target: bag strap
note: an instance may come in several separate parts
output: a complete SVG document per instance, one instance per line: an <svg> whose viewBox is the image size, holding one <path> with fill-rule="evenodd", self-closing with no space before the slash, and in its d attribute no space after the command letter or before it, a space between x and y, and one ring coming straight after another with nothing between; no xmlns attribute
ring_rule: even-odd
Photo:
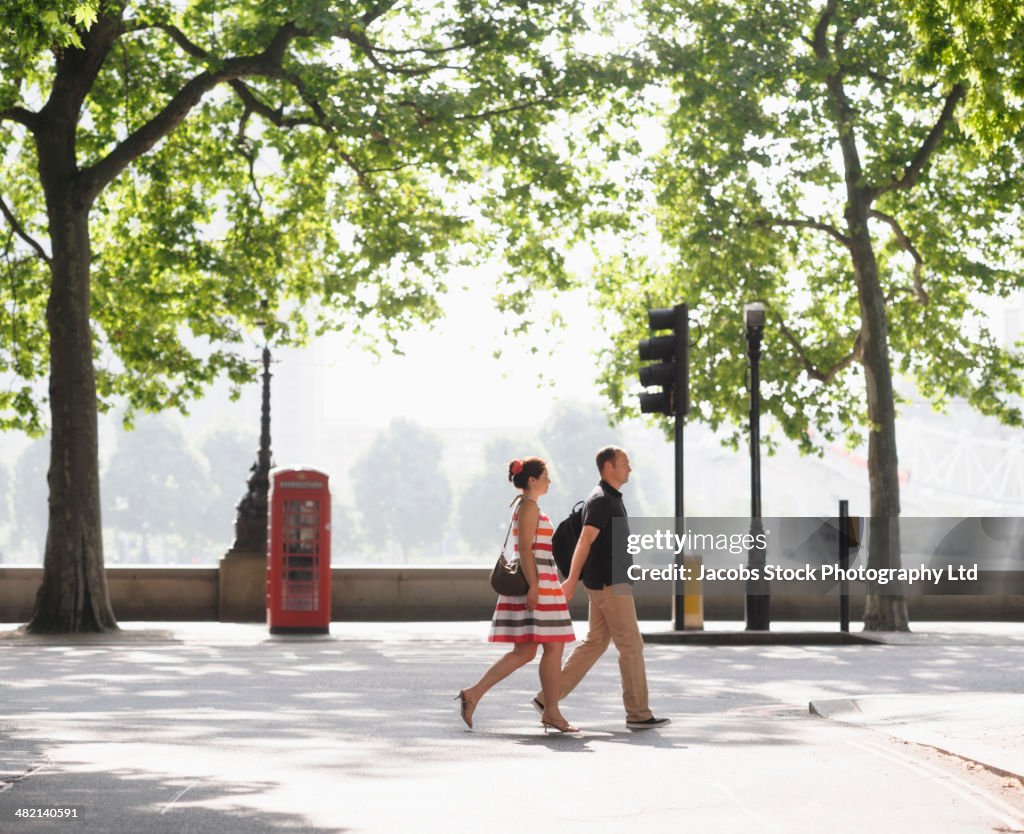
<svg viewBox="0 0 1024 834"><path fill-rule="evenodd" d="M512 512L508 526L506 536L501 549L501 555L504 556L515 518L516 514L523 499L523 494L518 494L512 501L510 505Z"/></svg>

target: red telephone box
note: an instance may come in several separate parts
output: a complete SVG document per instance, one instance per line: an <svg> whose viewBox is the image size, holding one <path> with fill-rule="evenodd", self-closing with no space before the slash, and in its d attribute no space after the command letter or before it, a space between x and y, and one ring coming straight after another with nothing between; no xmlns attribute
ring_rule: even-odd
<svg viewBox="0 0 1024 834"><path fill-rule="evenodd" d="M330 498L327 474L311 469L275 469L270 474L268 544L267 617L271 633L303 632L308 633L328 633L331 619L330 544Z"/></svg>

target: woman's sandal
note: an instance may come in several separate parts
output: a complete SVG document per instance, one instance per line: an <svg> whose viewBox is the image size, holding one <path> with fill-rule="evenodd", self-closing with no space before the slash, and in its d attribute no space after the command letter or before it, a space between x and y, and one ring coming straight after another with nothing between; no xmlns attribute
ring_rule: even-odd
<svg viewBox="0 0 1024 834"><path fill-rule="evenodd" d="M573 726L564 718L554 721L542 717L541 723L544 728L545 734L548 732L549 728L559 733L577 733L581 732L579 728Z"/></svg>
<svg viewBox="0 0 1024 834"><path fill-rule="evenodd" d="M465 695L465 691L462 690L453 698L460 701L460 716L469 729L473 729L472 716L475 709L475 702L470 701Z"/></svg>

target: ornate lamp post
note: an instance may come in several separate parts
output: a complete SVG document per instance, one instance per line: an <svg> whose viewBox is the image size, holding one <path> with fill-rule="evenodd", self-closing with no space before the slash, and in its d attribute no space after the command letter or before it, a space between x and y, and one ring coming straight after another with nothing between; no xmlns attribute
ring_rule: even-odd
<svg viewBox="0 0 1024 834"><path fill-rule="evenodd" d="M263 370L260 443L256 461L251 468L247 492L236 506L235 537L231 550L266 555L267 517L268 507L269 473L272 466L270 422L270 367L271 355L268 346L264 346L262 353Z"/></svg>
<svg viewBox="0 0 1024 834"><path fill-rule="evenodd" d="M236 506L235 537L233 545L219 563L218 587L219 619L223 622L258 622L266 619L267 542L269 473L273 465L271 449L270 402L270 368L271 356L268 344L264 344L262 355L263 363L260 443L256 461L251 468L246 493Z"/></svg>

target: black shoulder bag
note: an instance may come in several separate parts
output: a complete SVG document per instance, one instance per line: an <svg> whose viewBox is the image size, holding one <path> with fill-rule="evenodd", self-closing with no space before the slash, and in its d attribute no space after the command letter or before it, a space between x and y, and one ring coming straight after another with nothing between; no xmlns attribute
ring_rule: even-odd
<svg viewBox="0 0 1024 834"><path fill-rule="evenodd" d="M490 575L490 584L493 590L503 596L524 596L528 593L529 585L527 580L523 573L520 559L510 561L506 556L506 550L512 527L522 496L518 496L512 501L513 509L505 539L498 558Z"/></svg>

